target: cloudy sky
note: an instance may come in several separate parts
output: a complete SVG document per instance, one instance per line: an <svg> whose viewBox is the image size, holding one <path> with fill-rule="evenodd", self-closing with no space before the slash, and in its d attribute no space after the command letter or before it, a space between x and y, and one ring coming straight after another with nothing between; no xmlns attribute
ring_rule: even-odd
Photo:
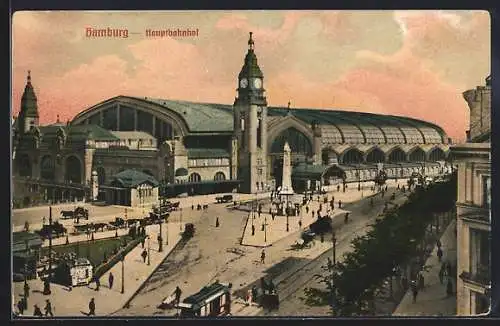
<svg viewBox="0 0 500 326"><path fill-rule="evenodd" d="M407 116L438 123L454 140L463 140L468 123L468 108L460 93L483 83L490 70L490 15L483 11L224 11L170 12L16 12L13 18L13 114L17 115L28 69L37 94L42 123L54 122L58 116L65 122L84 109L108 98L120 95L144 96L232 104L237 86L236 80L247 49L248 32L253 30L256 53L265 76L264 84L270 106L285 106L288 101L295 107L331 108ZM199 29L199 37L149 38L145 36L146 29L168 29ZM129 29L129 38L87 38L84 32L87 27Z"/></svg>

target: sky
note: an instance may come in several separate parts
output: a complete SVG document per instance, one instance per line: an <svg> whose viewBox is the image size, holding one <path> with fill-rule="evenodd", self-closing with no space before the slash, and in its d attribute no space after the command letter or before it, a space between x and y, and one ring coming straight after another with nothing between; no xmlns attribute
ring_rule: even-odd
<svg viewBox="0 0 500 326"><path fill-rule="evenodd" d="M425 120L439 125L456 141L464 140L469 118L469 109L461 93L484 83L490 72L490 17L487 11L219 11L123 12L63 11L15 12L12 22L12 112L15 117L20 110L20 101L26 82L27 71L31 70L32 82L37 96L41 124L52 123L59 117L61 121L67 121L86 108L118 95L142 96L202 102L232 104L236 95L237 77L247 51L248 32L252 31L259 65L263 72L267 99L269 106L286 106L290 100L292 107L334 109L406 116ZM198 29L198 36L152 38L146 36L146 29ZM94 38L85 36L87 27L98 28L128 29L128 38Z"/></svg>

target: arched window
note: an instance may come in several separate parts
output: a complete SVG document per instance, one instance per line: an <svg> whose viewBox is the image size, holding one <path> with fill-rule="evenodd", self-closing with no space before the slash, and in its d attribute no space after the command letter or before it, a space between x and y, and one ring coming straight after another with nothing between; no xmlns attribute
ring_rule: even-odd
<svg viewBox="0 0 500 326"><path fill-rule="evenodd" d="M54 180L55 178L55 168L54 161L51 156L47 155L41 159L41 163L40 167L41 171L40 170L40 175L42 179L50 180Z"/></svg>
<svg viewBox="0 0 500 326"><path fill-rule="evenodd" d="M65 180L69 182L76 183L81 183L82 179L82 169L80 161L76 156L71 156L66 159L65 168L65 172L66 172L65 176Z"/></svg>
<svg viewBox="0 0 500 326"><path fill-rule="evenodd" d="M381 149L375 147L373 150L371 150L367 156L367 157L366 161L369 163L381 163L385 161L385 156Z"/></svg>
<svg viewBox="0 0 500 326"><path fill-rule="evenodd" d="M188 181L191 182L200 182L201 180L201 176L197 173L191 173L189 176Z"/></svg>
<svg viewBox="0 0 500 326"><path fill-rule="evenodd" d="M430 152L429 157L429 161L440 161L445 160L446 156L444 152L441 148L436 147Z"/></svg>
<svg viewBox="0 0 500 326"><path fill-rule="evenodd" d="M217 181L224 181L226 178L224 173L222 172L217 172L214 177L214 180Z"/></svg>
<svg viewBox="0 0 500 326"><path fill-rule="evenodd" d="M412 151L409 157L409 160L412 162L423 162L426 160L425 157L425 152L419 147L418 147L413 151Z"/></svg>
<svg viewBox="0 0 500 326"><path fill-rule="evenodd" d="M343 162L344 164L361 163L363 162L363 156L361 152L357 149L355 148L353 148L344 153L343 158Z"/></svg>
<svg viewBox="0 0 500 326"><path fill-rule="evenodd" d="M280 133L275 139L272 144L271 149L271 153L282 153L284 146L285 142L288 142L292 152L295 153L301 153L305 154L309 156L312 154L312 146L308 138L302 133L295 128L288 128Z"/></svg>
<svg viewBox="0 0 500 326"><path fill-rule="evenodd" d="M406 155L404 151L398 147L399 148L395 148L390 154L388 158L388 161L391 162L405 162L406 160Z"/></svg>
<svg viewBox="0 0 500 326"><path fill-rule="evenodd" d="M18 165L18 167L19 175L23 177L32 176L32 166L31 161L28 155L27 154L17 155Z"/></svg>

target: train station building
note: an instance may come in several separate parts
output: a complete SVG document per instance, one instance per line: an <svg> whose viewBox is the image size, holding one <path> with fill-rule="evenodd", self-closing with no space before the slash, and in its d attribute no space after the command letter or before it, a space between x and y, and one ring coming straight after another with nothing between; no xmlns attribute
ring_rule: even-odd
<svg viewBox="0 0 500 326"><path fill-rule="evenodd" d="M160 184L160 193L172 196L182 193L195 194L236 191L250 193L269 191L280 185L284 142L291 146L294 183L298 189L326 184L341 179L347 182L372 180L382 168L393 178L409 176L413 172L433 174L443 172L446 168L451 141L441 127L431 123L411 118L334 109L296 108L289 104L283 107L267 105L264 75L258 64L254 41L251 34L242 69L235 78L237 93L233 104L200 103L167 99L119 95L96 104L82 111L69 122L40 126L36 95L29 74L21 103L21 111L13 126L13 168L15 199L18 206L29 206L37 202L77 200L87 197L90 192L93 171L97 172L99 185L110 186L116 175L126 170L135 169L151 176Z"/></svg>

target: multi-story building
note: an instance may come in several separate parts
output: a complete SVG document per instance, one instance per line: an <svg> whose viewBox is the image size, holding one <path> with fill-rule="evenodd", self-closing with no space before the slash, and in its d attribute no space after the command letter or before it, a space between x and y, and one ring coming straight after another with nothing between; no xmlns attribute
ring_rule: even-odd
<svg viewBox="0 0 500 326"><path fill-rule="evenodd" d="M451 141L441 127L428 122L405 117L347 111L300 108L268 106L265 94L265 78L257 59L254 41L250 35L244 62L239 74L235 74L237 89L233 104L198 103L185 101L143 97L117 96L97 104L77 114L71 122L39 126L37 98L29 75L21 103L21 111L13 129L13 158L14 195L17 205L27 206L33 203L33 196L38 196L37 202L76 200L89 193L93 171L97 173L99 185L108 185L118 173L129 169L139 170L155 178L160 184L161 192L171 195L222 192L237 190L247 193L263 192L280 185L284 144L288 142L292 152L292 181L296 190L310 186L316 188L332 179L354 182L373 180L380 169L384 169L389 178L403 178L415 173L433 175L445 172Z"/></svg>
<svg viewBox="0 0 500 326"><path fill-rule="evenodd" d="M457 314L462 316L479 314L488 312L490 305L491 276L490 271L491 209L491 149L490 145L491 135L491 122L490 118L491 106L491 77L487 77L485 86L479 86L475 89L465 91L463 95L470 109L470 127L467 132L467 143L451 147L453 161L458 165L457 218Z"/></svg>

